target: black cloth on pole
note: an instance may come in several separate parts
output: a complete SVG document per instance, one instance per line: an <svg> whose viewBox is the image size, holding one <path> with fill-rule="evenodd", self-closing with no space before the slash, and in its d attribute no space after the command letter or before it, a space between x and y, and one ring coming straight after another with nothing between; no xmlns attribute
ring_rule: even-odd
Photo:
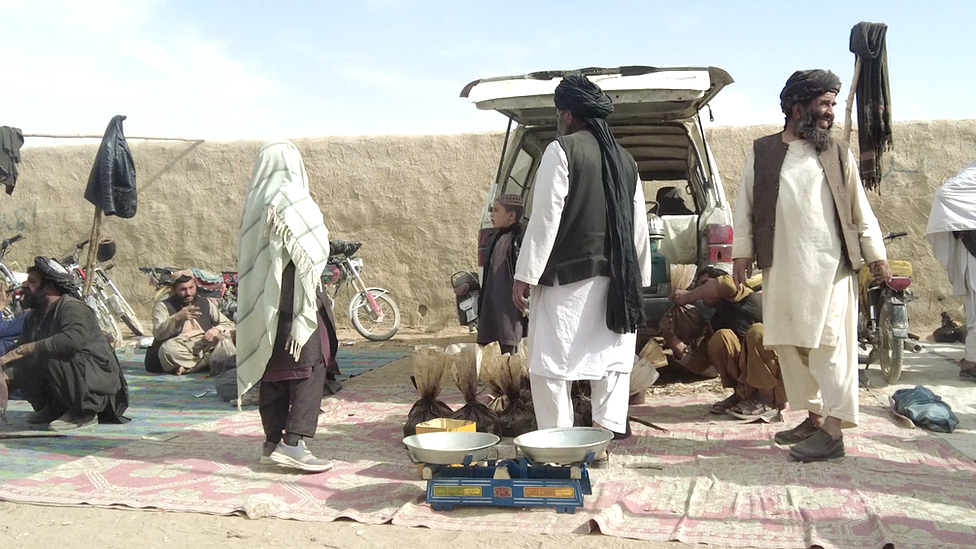
<svg viewBox="0 0 976 549"><path fill-rule="evenodd" d="M24 139L21 129L7 126L0 126L0 181L6 188L6 194L10 195L14 190L18 176L18 169L17 165L21 160L20 148L24 143Z"/></svg>
<svg viewBox="0 0 976 549"><path fill-rule="evenodd" d="M856 84L858 128L858 139L860 154L860 174L862 183L866 189L880 191L882 153L892 147L891 104L886 47L886 36L887 26L882 23L873 23L861 22L852 28L850 39L850 49L861 61L861 67Z"/></svg>
<svg viewBox="0 0 976 549"><path fill-rule="evenodd" d="M605 119L613 112L612 99L582 74L572 74L563 78L555 91L554 101L557 109L570 111L576 117L586 121L601 149L603 181L607 208L607 235L609 246L610 281L606 319L608 328L616 333L635 332L637 328L645 322L641 288L641 274L634 241L634 219L633 196L628 196L627 187L621 180L624 157Z"/></svg>
<svg viewBox="0 0 976 549"><path fill-rule="evenodd" d="M106 129L95 160L84 195L85 199L97 207L101 207L104 214L117 216L123 218L135 217L137 206L136 174L132 156L123 133L123 121L126 117L122 115L114 116Z"/></svg>

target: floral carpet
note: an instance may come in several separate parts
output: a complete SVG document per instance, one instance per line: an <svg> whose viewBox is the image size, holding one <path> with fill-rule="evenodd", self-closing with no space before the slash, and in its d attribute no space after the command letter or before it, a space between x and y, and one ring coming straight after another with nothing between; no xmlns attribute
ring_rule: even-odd
<svg viewBox="0 0 976 549"><path fill-rule="evenodd" d="M428 527L436 529L547 533L600 532L606 535L659 541L674 540L715 545L788 548L818 545L827 548L879 548L891 542L898 548L961 548L976 545L976 465L939 438L920 430L904 430L889 421L881 408L863 400L861 426L845 434L848 456L835 462L801 465L787 458L787 450L771 443L772 434L784 424L742 424L706 413L709 394L686 397L655 396L650 404L632 407L632 415L666 430L631 422L635 437L614 444L610 468L590 471L594 492L576 514L559 514L548 508L529 509L460 507L450 512L434 512L424 502L424 486L401 444L402 423L416 395L407 385L351 386L324 401L319 433L308 445L317 455L335 460L335 469L316 475L295 474L258 463L263 437L257 412L200 411L219 415L200 424L149 436L118 438L118 431L136 426L100 426L79 437L46 440L48 450L70 458L53 461L2 480L0 499L17 502L62 505L120 506L218 514L242 513L249 503L272 496L278 505L272 516L309 521L330 521L344 517L365 523ZM82 439L88 451L61 451L57 446ZM501 458L515 454L510 445L502 445ZM799 422L800 414L789 413L786 426ZM454 393L445 397L453 405L459 396Z"/></svg>

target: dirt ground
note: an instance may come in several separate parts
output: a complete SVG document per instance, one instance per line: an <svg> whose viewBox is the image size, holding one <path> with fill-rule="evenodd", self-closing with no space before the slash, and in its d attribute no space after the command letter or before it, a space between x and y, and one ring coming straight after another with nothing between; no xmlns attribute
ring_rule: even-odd
<svg viewBox="0 0 976 549"><path fill-rule="evenodd" d="M635 548L652 549L684 549L701 546L676 542L649 542L605 536L598 533L587 535L531 535L485 532L455 532L381 525L365 525L346 520L329 523L313 523L274 519L253 520L240 516L216 516L200 514L125 509L48 507L0 502L0 548L42 549L60 546L84 549L192 547L225 548L303 548L430 547L449 549L497 549L501 548L564 549L580 548L597 549ZM384 349L410 349L416 345L441 345L474 340L474 336L461 329L449 329L433 334L404 329L393 341L379 343L367 342L353 332L340 331L340 342L354 342L354 346ZM389 379L408 375L410 360L403 359L348 381L347 386L387 383ZM677 394L691 392L723 392L716 380L672 384L651 388L651 393Z"/></svg>

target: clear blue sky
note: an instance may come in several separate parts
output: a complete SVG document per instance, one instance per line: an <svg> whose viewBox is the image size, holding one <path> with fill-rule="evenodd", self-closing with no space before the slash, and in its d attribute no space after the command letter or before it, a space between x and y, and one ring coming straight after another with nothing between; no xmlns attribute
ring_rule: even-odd
<svg viewBox="0 0 976 549"><path fill-rule="evenodd" d="M293 1L94 0L90 1L0 0L0 15L5 40L4 85L0 86L0 125L14 125L30 131L101 132L113 114L126 114L126 133L227 139L340 135L449 133L505 129L504 116L478 111L458 95L464 84L476 78L527 73L535 70L628 65L714 65L726 69L736 81L715 100L715 124L744 125L779 121L777 95L789 74L797 68L828 68L838 73L848 90L855 59L847 48L851 26L862 20L887 23L891 87L895 120L976 118L973 56L976 51L976 3L902 0L818 2L746 1L658 2L411 1L407 0Z"/></svg>

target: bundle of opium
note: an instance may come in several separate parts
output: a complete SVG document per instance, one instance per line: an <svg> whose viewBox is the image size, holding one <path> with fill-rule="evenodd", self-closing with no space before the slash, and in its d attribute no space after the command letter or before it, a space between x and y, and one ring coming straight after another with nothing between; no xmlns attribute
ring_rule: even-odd
<svg viewBox="0 0 976 549"><path fill-rule="evenodd" d="M497 415L484 404L478 400L478 380L479 364L481 360L482 350L479 346L472 344L450 345L445 352L451 359L453 363L452 373L456 384L464 398L465 404L451 415L451 419L467 420L475 423L477 431L497 434Z"/></svg>
<svg viewBox="0 0 976 549"><path fill-rule="evenodd" d="M485 373L488 383L501 393L490 406L498 415L497 432L500 436L514 437L537 429L536 422L528 391L523 391L523 385L528 387L528 364L524 345L513 355L505 354L496 356L492 355L489 361L483 353L482 369Z"/></svg>
<svg viewBox="0 0 976 549"><path fill-rule="evenodd" d="M420 394L420 398L414 404L409 412L403 431L405 437L416 434L416 426L420 423L439 418L450 418L453 413L450 407L438 399L442 388L445 376L449 369L449 358L439 347L416 347L413 359L413 369L414 383Z"/></svg>

